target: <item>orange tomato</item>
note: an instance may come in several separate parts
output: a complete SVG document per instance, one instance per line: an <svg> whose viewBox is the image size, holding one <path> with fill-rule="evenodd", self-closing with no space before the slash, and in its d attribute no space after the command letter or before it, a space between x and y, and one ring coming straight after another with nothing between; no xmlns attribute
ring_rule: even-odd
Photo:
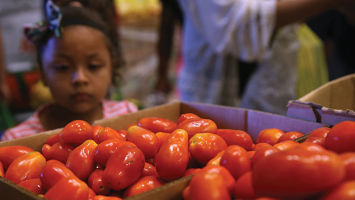
<svg viewBox="0 0 355 200"><path fill-rule="evenodd" d="M98 145L95 141L90 139L91 140L87 140L83 143L70 152L70 153L67 160L66 165L77 177L83 180L86 180L95 167L95 153Z"/></svg>
<svg viewBox="0 0 355 200"><path fill-rule="evenodd" d="M355 152L348 152L346 153L340 154L340 157L344 163L346 171L345 181L346 180L355 180Z"/></svg>
<svg viewBox="0 0 355 200"><path fill-rule="evenodd" d="M162 183L156 176L145 176L141 178L136 182L132 185L128 187L124 194L125 197L134 196L148 191L163 185L163 181Z"/></svg>
<svg viewBox="0 0 355 200"><path fill-rule="evenodd" d="M103 182L103 175L104 171L100 169L95 169L89 176L88 180L88 184L91 189L97 194L104 195L108 194L110 192L110 188L106 187Z"/></svg>
<svg viewBox="0 0 355 200"><path fill-rule="evenodd" d="M290 197L301 197L325 190L338 184L342 181L345 175L345 168L342 161L338 155L325 149L319 145L310 143L302 143L292 148L274 153L267 157L256 162L253 168L253 184L257 195L280 198L279 197L287 198Z"/></svg>
<svg viewBox="0 0 355 200"><path fill-rule="evenodd" d="M241 175L250 170L251 166L251 162L248 155L247 156L247 151L243 148L237 145L232 145L225 149L220 161L220 165L226 168L233 176L236 180L241 176Z"/></svg>
<svg viewBox="0 0 355 200"><path fill-rule="evenodd" d="M15 159L10 165L6 171L5 176L5 178L17 184L21 182L22 181L35 178L39 178L42 170L45 166L46 165L46 161L42 154L38 152L34 151L21 156Z"/></svg>
<svg viewBox="0 0 355 200"><path fill-rule="evenodd" d="M343 121L333 126L327 135L325 139L325 147L330 150L334 151L338 153L349 152L355 152L355 121Z"/></svg>
<svg viewBox="0 0 355 200"><path fill-rule="evenodd" d="M59 142L56 143L52 145L52 146L48 144L44 144L42 147L42 153L47 160L55 159L61 161L61 162L66 163L68 157L73 148L72 146L67 144L63 144Z"/></svg>
<svg viewBox="0 0 355 200"><path fill-rule="evenodd" d="M96 195L94 198L94 200L121 200L123 199L118 197L112 196L108 196L100 195Z"/></svg>
<svg viewBox="0 0 355 200"><path fill-rule="evenodd" d="M104 127L96 134L95 141L95 142L99 144L107 140L112 139L116 139L124 141L127 139L124 137L115 130L109 127Z"/></svg>
<svg viewBox="0 0 355 200"><path fill-rule="evenodd" d="M346 181L342 183L334 188L321 198L321 200L354 200L355 198L355 181Z"/></svg>
<svg viewBox="0 0 355 200"><path fill-rule="evenodd" d="M192 113L183 113L185 114L181 114L178 119L177 122L177 124L181 124L183 121L191 119L197 119L201 118L197 115Z"/></svg>
<svg viewBox="0 0 355 200"><path fill-rule="evenodd" d="M188 140L188 134L185 130L181 129L177 129L171 133L167 140L162 144L158 152L155 156L155 165L158 173L160 177L164 179L171 180L176 179L183 176L187 167L189 161Z"/></svg>
<svg viewBox="0 0 355 200"><path fill-rule="evenodd" d="M35 178L31 179L28 179L23 181L18 184L20 186L36 194L43 194L44 192L43 184L42 183L40 179L41 178Z"/></svg>
<svg viewBox="0 0 355 200"><path fill-rule="evenodd" d="M312 131L308 136L305 141L305 142L309 142L321 145L322 146L324 146L325 142L325 139L330 130L330 128L326 127L321 127Z"/></svg>
<svg viewBox="0 0 355 200"><path fill-rule="evenodd" d="M77 178L72 177L70 178L64 178L59 181L45 193L44 197L49 200L62 200L66 199L75 200L87 200L89 199L89 195L90 193L89 188L86 183L82 181Z"/></svg>
<svg viewBox="0 0 355 200"><path fill-rule="evenodd" d="M248 171L242 175L237 179L233 188L233 195L238 197L239 198L251 199L256 197L252 181L252 171Z"/></svg>
<svg viewBox="0 0 355 200"><path fill-rule="evenodd" d="M109 158L106 164L106 168L104 169L103 178L104 184L110 188L116 190L120 190L126 188L130 185L137 181L141 176L145 164L145 160L143 152L139 149L135 147L127 146L122 146Z"/></svg>
<svg viewBox="0 0 355 200"><path fill-rule="evenodd" d="M60 142L60 139L59 134L55 134L51 136L45 141L45 144L51 145L49 146L56 144L54 143Z"/></svg>
<svg viewBox="0 0 355 200"><path fill-rule="evenodd" d="M160 132L155 133L156 137L157 136L159 143L159 149L161 145L164 141L166 141L170 134L171 133Z"/></svg>
<svg viewBox="0 0 355 200"><path fill-rule="evenodd" d="M64 178L76 177L73 172L62 163L60 161L56 160L48 160L44 168L42 169L40 177L41 181L42 182L45 189L47 190L49 189L59 181Z"/></svg>
<svg viewBox="0 0 355 200"><path fill-rule="evenodd" d="M203 164L205 164L211 159L216 156L219 152L227 148L227 144L221 136L215 134L209 133L198 133L189 139L189 151L191 155L192 158Z"/></svg>
<svg viewBox="0 0 355 200"><path fill-rule="evenodd" d="M274 147L268 144L269 145L262 145L257 147L255 152L251 160L251 165L254 166L255 166L255 164L266 157L267 157L277 152L279 150ZM263 144L265 143L261 143L259 144Z"/></svg>
<svg viewBox="0 0 355 200"><path fill-rule="evenodd" d="M153 158L157 152L159 148L159 141L156 135L151 131L142 127L135 125L131 125L127 130L127 141L129 141L135 144L144 154L145 158L150 159L148 158Z"/></svg>
<svg viewBox="0 0 355 200"><path fill-rule="evenodd" d="M269 129L265 129L261 131L260 131L257 137L256 143L267 143L271 145L272 145L276 144L281 136L285 134L282 130L274 128L267 128Z"/></svg>
<svg viewBox="0 0 355 200"><path fill-rule="evenodd" d="M209 160L207 164L206 163L206 167L208 165L213 165L218 166L220 165L220 161L222 157L223 153L224 155L224 150L223 150L219 152L216 156Z"/></svg>
<svg viewBox="0 0 355 200"><path fill-rule="evenodd" d="M13 145L15 146L6 146L0 147L0 163L1 161L5 169L7 169L10 164L17 158L30 152L33 152L33 149L30 148L25 146L17 145Z"/></svg>
<svg viewBox="0 0 355 200"><path fill-rule="evenodd" d="M231 145L238 145L249 151L250 150L252 150L254 144L252 139L250 135L246 132L241 130L225 129L218 129L216 133L218 135L222 137L226 142L228 146Z"/></svg>
<svg viewBox="0 0 355 200"><path fill-rule="evenodd" d="M190 138L197 133L216 133L217 129L217 126L213 120L207 119L192 118L184 121L177 126L178 129L183 129L187 131L189 138Z"/></svg>
<svg viewBox="0 0 355 200"><path fill-rule="evenodd" d="M60 140L67 144L75 145L76 146L81 144L85 141L89 139L93 139L93 129L91 125L87 122L82 120L75 120L68 123L59 134Z"/></svg>
<svg viewBox="0 0 355 200"><path fill-rule="evenodd" d="M281 151L294 147L294 146L300 144L292 140L285 140L281 142L276 143L278 144L273 145L273 147L279 150L280 151Z"/></svg>
<svg viewBox="0 0 355 200"><path fill-rule="evenodd" d="M277 142L278 143L284 141L290 140L294 140L304 135L303 133L296 131L289 131L291 132L287 132L281 136Z"/></svg>
<svg viewBox="0 0 355 200"><path fill-rule="evenodd" d="M165 132L169 133L173 132L176 128L176 123L168 119L157 117L143 117L145 118L141 118L138 122L138 126L142 127L151 131L155 133L158 132Z"/></svg>
<svg viewBox="0 0 355 200"><path fill-rule="evenodd" d="M5 171L4 173L4 168L2 163L0 160L0 176L4 177Z"/></svg>
<svg viewBox="0 0 355 200"><path fill-rule="evenodd" d="M156 167L153 165L147 162L146 161L143 169L142 176L158 176L158 174L156 170Z"/></svg>

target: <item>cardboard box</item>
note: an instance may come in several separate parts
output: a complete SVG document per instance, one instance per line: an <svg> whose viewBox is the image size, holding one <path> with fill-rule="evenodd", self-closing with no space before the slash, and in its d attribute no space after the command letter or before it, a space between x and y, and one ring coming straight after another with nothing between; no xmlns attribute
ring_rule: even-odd
<svg viewBox="0 0 355 200"><path fill-rule="evenodd" d="M328 124L333 125L342 121L346 120L355 121L355 74L351 74L329 82L297 100L291 101L288 103L288 107L287 116L295 118Z"/></svg>
<svg viewBox="0 0 355 200"><path fill-rule="evenodd" d="M159 106L147 109L141 111L110 119L103 120L95 122L95 124L111 127L115 129L125 129L130 125L137 122L143 117L153 116L165 118L176 121L182 113L194 113L203 118L208 118L214 120L219 128L228 128L246 130L255 140L260 130L267 128L278 128L287 131L299 131L304 133L308 133L313 130L326 125L292 118L284 116L244 109L196 103L178 102L174 102L169 104ZM126 198L128 200L144 200L153 199L157 200L178 199L182 199L181 193L188 183L191 177L185 177L162 186L156 189L134 197ZM3 199L30 200L43 199L32 194L4 179L0 177L0 192ZM15 140L0 143L0 146L17 145L25 145L39 151L47 138L54 134L59 133L61 129L54 130L42 133L32 136Z"/></svg>

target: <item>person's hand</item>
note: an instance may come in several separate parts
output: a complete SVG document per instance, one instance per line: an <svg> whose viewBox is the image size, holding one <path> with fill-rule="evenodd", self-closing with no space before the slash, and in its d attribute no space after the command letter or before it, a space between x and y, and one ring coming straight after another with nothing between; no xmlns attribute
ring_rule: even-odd
<svg viewBox="0 0 355 200"><path fill-rule="evenodd" d="M11 94L7 84L5 83L1 83L0 86L0 102L7 101L5 102L9 102L11 98Z"/></svg>

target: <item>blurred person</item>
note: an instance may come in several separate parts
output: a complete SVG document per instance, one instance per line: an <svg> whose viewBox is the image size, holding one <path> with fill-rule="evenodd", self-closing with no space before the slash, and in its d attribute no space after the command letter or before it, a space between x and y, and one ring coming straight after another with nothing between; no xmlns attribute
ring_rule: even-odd
<svg viewBox="0 0 355 200"><path fill-rule="evenodd" d="M3 141L31 135L44 131L63 127L71 121L80 119L92 123L96 120L113 117L137 111L137 107L133 104L127 101L112 101L104 99L108 94L109 87L115 80L115 75L120 66L115 64L113 57L115 55L112 40L107 25L98 13L93 10L81 7L65 6L60 9L49 0L46 5L47 20L25 28L25 32L28 38L35 44L37 53L37 61L42 74L43 81L49 88L55 102L44 105L40 108L28 119L24 122L6 131L2 137Z"/></svg>

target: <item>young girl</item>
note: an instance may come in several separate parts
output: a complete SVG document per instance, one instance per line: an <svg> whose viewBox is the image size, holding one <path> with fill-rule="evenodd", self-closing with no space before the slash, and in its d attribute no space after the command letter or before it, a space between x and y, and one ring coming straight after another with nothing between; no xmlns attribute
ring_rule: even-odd
<svg viewBox="0 0 355 200"><path fill-rule="evenodd" d="M86 8L78 7L63 7L60 9L49 0L46 6L48 21L36 27L25 29L25 33L36 45L38 57L38 62L41 69L44 83L49 87L54 100L52 104L45 105L35 112L29 119L17 126L6 131L2 137L3 141L31 135L44 131L63 127L72 120L81 119L91 123L98 119L114 117L128 113L137 111L136 106L128 101L116 102L105 100L104 99L107 94L108 89L114 78L115 66L112 62L113 48L108 28L97 13Z"/></svg>

